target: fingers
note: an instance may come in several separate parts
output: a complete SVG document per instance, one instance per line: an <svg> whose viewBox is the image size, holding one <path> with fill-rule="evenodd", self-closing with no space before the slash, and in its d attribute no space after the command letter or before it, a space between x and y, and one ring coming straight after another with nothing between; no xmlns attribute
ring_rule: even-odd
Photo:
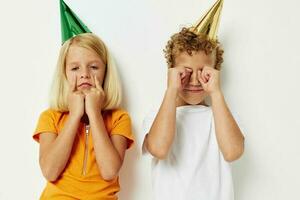
<svg viewBox="0 0 300 200"><path fill-rule="evenodd" d="M82 96L80 97L85 97L85 95L84 91L75 91L74 93L77 95Z"/></svg>
<svg viewBox="0 0 300 200"><path fill-rule="evenodd" d="M182 80L185 78L190 76L192 72L192 69L184 67L185 68L181 68L179 69L180 77Z"/></svg>
<svg viewBox="0 0 300 200"><path fill-rule="evenodd" d="M208 80L209 82L210 76L211 76L209 71L204 71L204 76L207 82Z"/></svg>
<svg viewBox="0 0 300 200"><path fill-rule="evenodd" d="M189 78L187 76L181 80L182 85L184 86L188 84L189 80Z"/></svg>
<svg viewBox="0 0 300 200"><path fill-rule="evenodd" d="M193 70L190 68L185 67L185 70L191 73L192 73Z"/></svg>
<svg viewBox="0 0 300 200"><path fill-rule="evenodd" d="M182 80L186 75L186 72L184 70L183 72L179 72L179 75Z"/></svg>
<svg viewBox="0 0 300 200"><path fill-rule="evenodd" d="M202 87L206 84L207 81L204 80L202 76L202 71L200 70L198 70L197 73L198 76L197 76L200 83Z"/></svg>
<svg viewBox="0 0 300 200"><path fill-rule="evenodd" d="M187 85L190 79L192 72L192 70L188 68L185 68L184 72L182 73L181 78L182 85Z"/></svg>
<svg viewBox="0 0 300 200"><path fill-rule="evenodd" d="M207 71L203 68L202 70L198 70L197 72L197 76L200 83L201 83L202 87L209 82L210 75L209 75Z"/></svg>
<svg viewBox="0 0 300 200"><path fill-rule="evenodd" d="M202 80L206 83L208 82L209 78L208 79L207 74L204 69L203 71L202 69L201 76Z"/></svg>
<svg viewBox="0 0 300 200"><path fill-rule="evenodd" d="M100 82L96 76L97 75L94 75L94 79L95 85L97 89L102 89Z"/></svg>
<svg viewBox="0 0 300 200"><path fill-rule="evenodd" d="M182 66L178 66L178 67L172 69L174 69L180 73L181 74L185 72L192 72L192 69Z"/></svg>
<svg viewBox="0 0 300 200"><path fill-rule="evenodd" d="M208 82L212 75L214 69L211 67L205 66L202 70L201 76L204 81L207 82Z"/></svg>
<svg viewBox="0 0 300 200"><path fill-rule="evenodd" d="M73 77L72 81L71 79L70 87L72 92L76 91L77 89L77 77L75 77L77 76Z"/></svg>
<svg viewBox="0 0 300 200"><path fill-rule="evenodd" d="M190 74L194 71L191 69L186 67L184 68L185 70L186 75L192 75Z"/></svg>

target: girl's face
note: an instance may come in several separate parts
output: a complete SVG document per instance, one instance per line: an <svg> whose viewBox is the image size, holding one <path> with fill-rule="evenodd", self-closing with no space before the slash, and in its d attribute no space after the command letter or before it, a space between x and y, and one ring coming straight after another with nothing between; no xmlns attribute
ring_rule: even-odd
<svg viewBox="0 0 300 200"><path fill-rule="evenodd" d="M97 53L91 50L75 45L71 45L69 49L68 53L66 57L66 76L69 83L72 83L75 79L76 81L77 90L81 91L85 90L89 90L91 87L95 87L95 82L94 78L96 77L99 81L102 86L103 84L106 68L104 63Z"/></svg>
<svg viewBox="0 0 300 200"><path fill-rule="evenodd" d="M199 83L199 79L197 71L202 71L203 67L206 66L213 67L215 62L215 56L212 55L214 52L210 55L206 55L204 51L199 51L197 52L193 52L191 56L186 52L183 52L176 56L175 61L175 67L183 67L191 69L191 73L189 77L189 82L185 85L183 85L183 90L180 91L178 96L179 96L177 104L179 106L188 104L193 105L202 104L206 96L208 95L203 89L200 82Z"/></svg>

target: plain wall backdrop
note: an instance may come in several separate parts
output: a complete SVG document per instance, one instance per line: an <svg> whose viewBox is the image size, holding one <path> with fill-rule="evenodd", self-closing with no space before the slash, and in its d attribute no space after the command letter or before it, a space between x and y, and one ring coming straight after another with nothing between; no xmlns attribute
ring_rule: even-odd
<svg viewBox="0 0 300 200"><path fill-rule="evenodd" d="M225 49L224 62L222 72L222 88L231 111L237 114L246 138L246 148L243 157L232 164L236 200L269 200L300 199L300 147L300 119L299 114L300 58L299 54L300 36L300 2L296 0L255 0L249 1L225 0L219 30L219 39ZM0 48L1 77L0 82L1 101L0 106L1 128L0 151L0 200L38 199L46 183L41 173L38 162L38 144L32 140L31 136L34 130L40 113L47 108L49 91L61 43L59 1L41 1L35 0L17 1L0 0L0 23L1 27ZM151 200L150 160L141 155L140 147L142 140L142 122L145 115L150 109L159 106L166 87L166 78L167 66L162 52L171 34L179 31L183 26L190 25L197 21L214 2L213 0L168 0L164 1L154 0L99 1L95 0L76 1L66 0L66 2L91 30L102 38L110 49L116 59L123 84L124 94L124 106L131 114L136 141L135 147L127 151L125 162L121 170L121 191L119 195L121 200Z"/></svg>

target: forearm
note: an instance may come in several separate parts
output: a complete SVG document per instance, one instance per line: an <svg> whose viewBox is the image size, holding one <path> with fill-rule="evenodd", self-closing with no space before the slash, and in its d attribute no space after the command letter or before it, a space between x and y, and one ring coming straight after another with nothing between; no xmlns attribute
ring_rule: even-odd
<svg viewBox="0 0 300 200"><path fill-rule="evenodd" d="M114 146L108 134L102 117L100 113L99 115L97 115L89 116L91 131L92 129L92 135L97 164L102 177L106 180L110 180L118 176L119 171L122 165L123 161L120 156L118 152Z"/></svg>
<svg viewBox="0 0 300 200"><path fill-rule="evenodd" d="M61 173L64 169L69 159L72 150L74 139L76 135L78 129L79 121L81 119L78 119L70 117L67 120L64 127L60 133L51 144L51 146L48 151L44 152L41 156L40 163L43 173L50 181L53 181L57 179L57 178Z"/></svg>
<svg viewBox="0 0 300 200"><path fill-rule="evenodd" d="M173 142L176 126L176 102L177 92L171 89L167 89L162 103L150 130L147 136L146 146L149 152L154 156L160 159L164 159L168 153L169 150Z"/></svg>
<svg viewBox="0 0 300 200"><path fill-rule="evenodd" d="M244 148L244 137L240 130L229 109L223 96L222 92L218 92L211 95L212 105L212 109L214 118L216 134L217 140L224 157L228 161L232 161L238 159L242 155Z"/></svg>

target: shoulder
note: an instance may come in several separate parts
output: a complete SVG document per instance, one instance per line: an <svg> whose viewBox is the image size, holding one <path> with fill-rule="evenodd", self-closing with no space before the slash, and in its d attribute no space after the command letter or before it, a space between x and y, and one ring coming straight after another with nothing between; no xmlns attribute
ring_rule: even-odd
<svg viewBox="0 0 300 200"><path fill-rule="evenodd" d="M119 108L117 109L111 110L111 115L113 120L117 120L125 117L128 118L130 118L129 114L125 109Z"/></svg>
<svg viewBox="0 0 300 200"><path fill-rule="evenodd" d="M40 119L49 120L58 122L62 117L63 116L65 115L65 112L58 111L51 108L49 108L41 112L40 117Z"/></svg>
<svg viewBox="0 0 300 200"><path fill-rule="evenodd" d="M127 120L125 121L130 121L130 117L128 112L125 110L121 108L116 109L108 110L103 111L103 115L104 119L108 120L108 123L110 120L110 123L114 124L120 121Z"/></svg>
<svg viewBox="0 0 300 200"><path fill-rule="evenodd" d="M60 112L49 108L41 112L36 128L34 132L33 137L35 140L39 142L39 136L41 133L48 132L54 133L58 134L59 130L59 126L58 125L60 121L64 115L64 112Z"/></svg>
<svg viewBox="0 0 300 200"><path fill-rule="evenodd" d="M64 114L64 112L61 112L51 108L48 108L41 112L41 114L43 114L57 116Z"/></svg>

